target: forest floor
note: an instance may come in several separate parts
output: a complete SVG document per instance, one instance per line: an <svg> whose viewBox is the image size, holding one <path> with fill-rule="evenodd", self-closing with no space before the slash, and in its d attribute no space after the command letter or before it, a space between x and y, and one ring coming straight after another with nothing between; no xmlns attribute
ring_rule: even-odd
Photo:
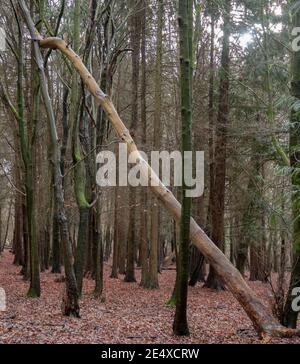
<svg viewBox="0 0 300 364"><path fill-rule="evenodd" d="M94 284L92 280L85 279L83 297L81 303L81 319L63 317L60 310L61 299L64 283L54 282L61 276L47 272L41 273L42 296L38 299L25 298L28 287L28 282L24 282L20 273L20 268L12 265L13 256L7 249L0 257L0 287L5 289L7 296L7 311L0 313L0 343L142 343L195 343L261 343L248 318L233 296L227 291L217 293L198 284L189 290L188 315L191 336L180 338L173 336L172 327L174 307L169 307L165 304L172 292L175 278L175 270L165 270L159 277L160 290L145 290L140 287L139 283L125 283L122 276L118 279L109 279L110 265L105 263L105 302L101 303L93 298L92 293ZM268 284L257 282L250 282L251 287L268 303L270 299L271 291ZM300 337L291 339L274 339L271 343L300 343ZM141 276L138 269L136 276L138 282Z"/></svg>

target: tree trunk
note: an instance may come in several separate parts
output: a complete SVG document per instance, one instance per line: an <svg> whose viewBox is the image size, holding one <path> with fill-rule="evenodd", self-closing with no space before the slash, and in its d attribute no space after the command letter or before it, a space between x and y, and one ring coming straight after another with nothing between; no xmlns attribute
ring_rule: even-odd
<svg viewBox="0 0 300 364"><path fill-rule="evenodd" d="M243 214L241 220L241 225L242 225L239 238L239 242L236 248L236 267L244 277L248 255L249 246L251 249L251 264L253 257L253 253L257 252L261 245L262 241L261 236L262 236L261 231L260 211L262 207L260 202L262 190L258 190L258 186L260 186L262 178L260 174L261 164L260 158L255 157L250 159L250 174L246 194Z"/></svg>
<svg viewBox="0 0 300 364"><path fill-rule="evenodd" d="M130 32L132 51L132 74L131 78L132 88L131 115L131 130L133 131L138 128L138 105L139 73L140 51L141 24L140 19L140 0L133 0L131 3L131 9L134 13L130 18L130 24L131 28ZM136 191L132 186L129 186L129 219L127 239L127 257L125 277L124 280L127 282L136 282L134 266L135 256L135 251L137 246L136 231L136 226L135 205L137 200Z"/></svg>
<svg viewBox="0 0 300 364"><path fill-rule="evenodd" d="M142 0L141 23L141 97L140 101L141 107L141 144L146 146L147 140L146 136L147 118L146 94L147 88L146 77L146 1ZM148 240L147 207L147 191L143 188L141 192L141 205L142 209L141 214L140 237L141 241L140 244L140 248L141 276L141 280L140 285L144 288L149 288L149 253Z"/></svg>
<svg viewBox="0 0 300 364"><path fill-rule="evenodd" d="M160 151L160 142L162 129L161 126L162 102L162 47L163 20L164 8L163 0L159 0L157 4L157 19L156 46L156 54L155 77L155 97L154 124L154 130L153 151ZM159 236L159 205L156 198L152 196L151 211L152 209L151 218L151 243L150 247L149 274L149 288L155 289L159 287L158 278L158 266Z"/></svg>
<svg viewBox="0 0 300 364"><path fill-rule="evenodd" d="M61 273L61 258L60 253L61 249L60 244L59 217L57 207L54 198L53 206L54 204L53 211L53 215L52 236L52 268L51 272L54 273Z"/></svg>
<svg viewBox="0 0 300 364"><path fill-rule="evenodd" d="M97 208L97 213L92 214L91 218L93 219L92 223L94 227L94 238L96 247L95 262L95 285L94 294L95 298L100 299L98 300L104 301L103 290L103 254L103 246L101 230L100 207L99 205ZM96 202L100 205L99 201Z"/></svg>
<svg viewBox="0 0 300 364"><path fill-rule="evenodd" d="M18 154L16 152L15 159L14 168L15 184L19 191L17 191L15 191L14 212L14 225L13 242L13 246L14 260L13 264L18 265L22 265L24 269L25 261L24 243L23 236L23 214L22 207L23 195L19 192L22 191L21 174L22 167L19 162ZM15 139L15 145L19 144L18 143L16 137ZM19 148L17 148L19 153Z"/></svg>
<svg viewBox="0 0 300 364"><path fill-rule="evenodd" d="M23 40L22 31L19 25L18 33L19 47L18 72L18 81L17 90L19 125L19 135L21 148L21 152L24 165L24 177L26 196L26 214L27 248L27 274L29 271L30 277L30 286L27 295L29 297L35 298L40 296L40 287L38 246L36 226L34 195L33 187L34 183L33 147L34 139L34 124L37 111L38 97L38 82L34 75L32 82L32 116L28 130L28 138L29 142L27 144L25 139L24 102L23 83L24 69ZM33 58L33 50L32 53L32 65L35 69Z"/></svg>
<svg viewBox="0 0 300 364"><path fill-rule="evenodd" d="M126 252L125 250L126 246L126 240L125 235L126 237L126 231L124 219L124 216L122 216L122 209L118 208L117 212L118 216L117 218L118 224L117 236L118 246L118 270L119 274L125 275L126 269L125 262L126 256L125 258ZM122 188L119 188L117 185L116 189L118 190L118 201L119 199L119 195L121 191Z"/></svg>
<svg viewBox="0 0 300 364"><path fill-rule="evenodd" d="M190 260L190 273L189 286L190 286L194 287L197 283L200 280L204 282L205 277L203 271L204 261L204 257L195 246L193 246L191 255Z"/></svg>
<svg viewBox="0 0 300 364"><path fill-rule="evenodd" d="M209 134L208 144L209 150L209 201L207 217L207 225L206 227L209 232L209 236L211 237L212 227L212 211L213 201L215 172L214 163L214 159L215 145L214 141L215 137L215 123L214 119L215 115L214 108L214 73L215 51L215 23L214 4L214 0L210 0L211 22L210 48L209 80L208 108Z"/></svg>
<svg viewBox="0 0 300 364"><path fill-rule="evenodd" d="M59 224L59 219L57 207L55 201L55 197L53 193L53 206L52 229L52 268L51 273L61 273L61 250ZM61 149L61 158L60 156L61 164L61 173L63 177L63 187L64 185L65 163L65 158L67 150L67 146L69 133L68 118L68 105L69 89L64 85L63 98L63 113L62 117L63 135Z"/></svg>
<svg viewBox="0 0 300 364"><path fill-rule="evenodd" d="M231 5L229 0L224 4L224 24L223 29L224 33L223 38L220 77L219 97L218 116L216 126L216 137L214 155L214 173L211 218L212 229L211 236L215 244L223 251L225 247L224 225L225 211L225 189L226 167L226 138L229 109L229 64L230 60L229 56L230 48L230 13ZM224 287L216 273L213 267L210 267L210 271L207 279L206 286L218 290L223 289Z"/></svg>
<svg viewBox="0 0 300 364"><path fill-rule="evenodd" d="M3 240L2 242L1 237L2 234L0 234L0 254L2 253L5 247L7 241L9 230L11 216L12 210L13 201L12 198L9 204L8 216L7 217L5 232L4 236L2 236ZM2 219L1 212L0 213L0 219ZM0 223L1 225L1 221Z"/></svg>
<svg viewBox="0 0 300 364"><path fill-rule="evenodd" d="M136 229L135 218L136 220L135 213L135 205L136 197L134 188L130 186L129 189L129 223L127 237L127 251L126 268L124 280L126 282L136 282L135 275L135 266L134 268L135 255Z"/></svg>
<svg viewBox="0 0 300 364"><path fill-rule="evenodd" d="M114 229L113 250L113 254L112 269L111 273L110 278L118 278L118 274L119 258L120 243L124 243L119 241L119 227L121 223L121 221L119 221L118 206L118 190L119 190L118 186L115 187L115 191L114 210ZM118 165L119 161L117 156L116 160L117 160L116 164ZM118 153L115 154L118 156ZM118 146L116 146L117 150ZM118 171L117 174L118 176Z"/></svg>
<svg viewBox="0 0 300 364"><path fill-rule="evenodd" d="M192 92L193 60L193 0L179 0L179 14L178 18L179 26L180 56L180 77L181 99L182 149L183 156L186 151L192 151L192 136L191 132L192 114ZM189 336L189 331L187 319L187 303L188 289L189 267L190 220L191 218L191 198L186 196L188 189L183 172L181 193L182 199L182 206L180 226L180 235L179 256L177 268L178 272L177 276L176 293L176 307L173 328L174 335ZM184 157L183 162L182 170L186 171L186 162Z"/></svg>
<svg viewBox="0 0 300 364"><path fill-rule="evenodd" d="M80 103L81 94L80 94L78 85L79 83L78 75L74 74L72 78L71 101L71 109L70 116L72 127L72 149L74 168L74 185L75 193L79 214L79 222L77 240L75 263L75 274L77 283L78 292L80 296L82 292L86 246L88 237L89 215L89 204L86 198L85 190L86 188L86 178L84 168L84 164L82 161L79 137L79 129ZM74 9L73 38L74 51L78 52L80 45L80 16L81 0L75 0Z"/></svg>

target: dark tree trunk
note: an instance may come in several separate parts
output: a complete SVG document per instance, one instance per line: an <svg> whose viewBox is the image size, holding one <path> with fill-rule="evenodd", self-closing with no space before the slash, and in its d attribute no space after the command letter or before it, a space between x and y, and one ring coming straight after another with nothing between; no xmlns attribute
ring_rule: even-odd
<svg viewBox="0 0 300 364"><path fill-rule="evenodd" d="M191 132L192 114L192 87L193 65L193 49L192 45L193 33L193 0L181 0L179 3L179 15L178 19L179 25L180 55L180 75L181 97L181 113L182 135L182 153L192 150L192 136ZM187 303L188 289L189 267L190 222L191 214L191 198L186 196L188 189L183 175L182 184L182 211L180 225L180 239L178 263L177 267L176 298L176 307L173 325L173 331L175 335L189 335L189 329L187 319ZM185 171L185 158L183 162L182 170Z"/></svg>
<svg viewBox="0 0 300 364"><path fill-rule="evenodd" d="M27 214L26 210L25 199L23 199L22 202L22 209L23 215L22 213L23 219L22 223L23 229L23 233L24 251L25 263L22 270L22 273L24 277L24 280L29 280L30 278L30 252L28 235L27 218Z"/></svg>
<svg viewBox="0 0 300 364"><path fill-rule="evenodd" d="M15 200L14 213L14 225L13 246L14 260L13 264L18 265L22 265L24 268L25 262L24 240L23 238L23 217L22 202L23 196L18 192L16 192ZM20 184L18 183L16 185L21 191L20 187Z"/></svg>
<svg viewBox="0 0 300 364"><path fill-rule="evenodd" d="M135 198L136 198L135 194L135 190L130 185L129 190L129 202L130 206L129 217L129 224L127 238L127 249L126 270L124 280L126 282L136 282L135 275L135 269L134 265L135 259L135 231L136 227L135 222L136 217L135 216Z"/></svg>
<svg viewBox="0 0 300 364"><path fill-rule="evenodd" d="M161 128L162 102L162 66L163 44L162 42L163 38L163 27L164 5L163 1L159 0L157 3L157 20L156 43L155 81L155 103L153 137L154 137L153 144L153 150L160 150L162 127ZM151 201L151 238L150 245L149 268L149 288L154 289L159 288L158 276L159 266L160 236L159 222L160 218L159 204L155 196L152 196Z"/></svg>
<svg viewBox="0 0 300 364"><path fill-rule="evenodd" d="M74 268L75 266L75 274L77 282L78 291L81 296L82 290L83 279L84 271L85 257L86 241L88 236L89 218L89 208L83 207L79 209L80 219L78 232L77 243L75 263Z"/></svg>
<svg viewBox="0 0 300 364"><path fill-rule="evenodd" d="M118 187L114 187L116 188L115 193L115 200L114 221L114 229L113 250L113 258L112 267L111 278L118 278L119 255L120 246L119 237L119 227L120 221L118 221Z"/></svg>
<svg viewBox="0 0 300 364"><path fill-rule="evenodd" d="M60 243L59 218L57 209L54 202L53 224L52 231L52 273L61 273L61 250Z"/></svg>
<svg viewBox="0 0 300 364"><path fill-rule="evenodd" d="M131 78L132 90L131 113L131 123L130 127L133 133L138 127L138 98L139 84L140 42L141 37L140 0L131 0L130 4L133 12L130 18L130 32L132 51L132 71ZM135 258L135 252L137 247L136 234L136 224L135 205L137 200L136 191L131 185L129 188L129 219L127 239L127 248L126 271L124 280L127 282L136 282L134 266Z"/></svg>
<svg viewBox="0 0 300 364"><path fill-rule="evenodd" d="M200 281L204 282L205 280L205 276L203 271L204 261L204 256L200 253L198 249L196 249L193 245L192 250L190 262L190 275L189 286L194 286Z"/></svg>
<svg viewBox="0 0 300 364"><path fill-rule="evenodd" d="M126 257L126 237L125 239L126 233L124 217L123 215L122 217L122 211L117 210L118 218L117 216L118 224L117 234L118 248L118 268L119 274L125 275L126 269L125 261ZM117 187L119 192L118 193L122 190Z"/></svg>
<svg viewBox="0 0 300 364"><path fill-rule="evenodd" d="M226 167L226 160L227 126L229 110L229 66L230 60L229 56L230 44L230 10L231 6L230 1L226 1L224 12L224 24L223 29L224 33L223 38L220 77L219 102L217 123L216 124L216 136L214 156L214 174L211 219L212 229L211 236L213 241L218 247L220 249L224 251L224 225L225 203L225 189ZM207 279L206 286L213 289L219 290L224 288L224 287L214 269L210 266L210 271Z"/></svg>

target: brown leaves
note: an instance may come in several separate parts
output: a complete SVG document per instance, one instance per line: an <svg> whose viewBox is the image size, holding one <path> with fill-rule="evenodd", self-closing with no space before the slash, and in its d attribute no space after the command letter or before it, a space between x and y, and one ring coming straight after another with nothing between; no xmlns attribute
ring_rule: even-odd
<svg viewBox="0 0 300 364"><path fill-rule="evenodd" d="M64 287L64 283L59 282L60 275L56 275L49 272L41 273L42 295L40 299L31 299L25 298L29 282L24 282L22 277L19 273L20 268L12 265L13 256L6 250L0 258L0 286L6 290L8 302L8 310L0 313L0 343L7 343L184 343L254 343L271 342L300 343L300 338L260 340L246 315L234 298L228 291L218 293L211 290L202 288L199 284L189 290L189 298L188 313L191 336L186 338L173 337L172 327L174 308L166 306L165 302L170 298L173 288L175 277L175 270L164 271L159 277L160 289L156 290L145 290L139 286L140 270L136 271L137 283L125 283L121 275L119 280L109 278L111 268L109 264L105 266L105 303L93 298L94 281L85 278L84 285L84 293L81 302L81 319L62 317L60 310L61 300ZM250 284L262 298L268 301L269 285L256 282Z"/></svg>

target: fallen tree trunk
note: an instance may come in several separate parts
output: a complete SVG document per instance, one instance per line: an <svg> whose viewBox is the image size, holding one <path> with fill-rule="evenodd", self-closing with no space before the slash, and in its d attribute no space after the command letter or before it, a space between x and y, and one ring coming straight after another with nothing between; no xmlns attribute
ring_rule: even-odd
<svg viewBox="0 0 300 364"><path fill-rule="evenodd" d="M241 305L252 322L255 329L262 336L274 336L289 337L295 335L299 335L299 331L286 328L280 325L276 319L271 314L269 310L247 284L239 272L215 244L209 238L197 224L193 218L190 219L190 237L192 242L198 248L215 270L224 283ZM39 43L42 48L58 49L71 61L74 67L80 75L87 88L106 113L110 121L121 140L127 144L128 152L135 153L137 164L139 164L141 173L148 178L151 190L171 214L174 219L179 222L181 215L181 206L170 190L165 187L151 168L149 164L144 160L132 138L128 130L120 118L111 100L100 88L77 54L62 40L58 38L53 38L41 39L39 36Z"/></svg>

